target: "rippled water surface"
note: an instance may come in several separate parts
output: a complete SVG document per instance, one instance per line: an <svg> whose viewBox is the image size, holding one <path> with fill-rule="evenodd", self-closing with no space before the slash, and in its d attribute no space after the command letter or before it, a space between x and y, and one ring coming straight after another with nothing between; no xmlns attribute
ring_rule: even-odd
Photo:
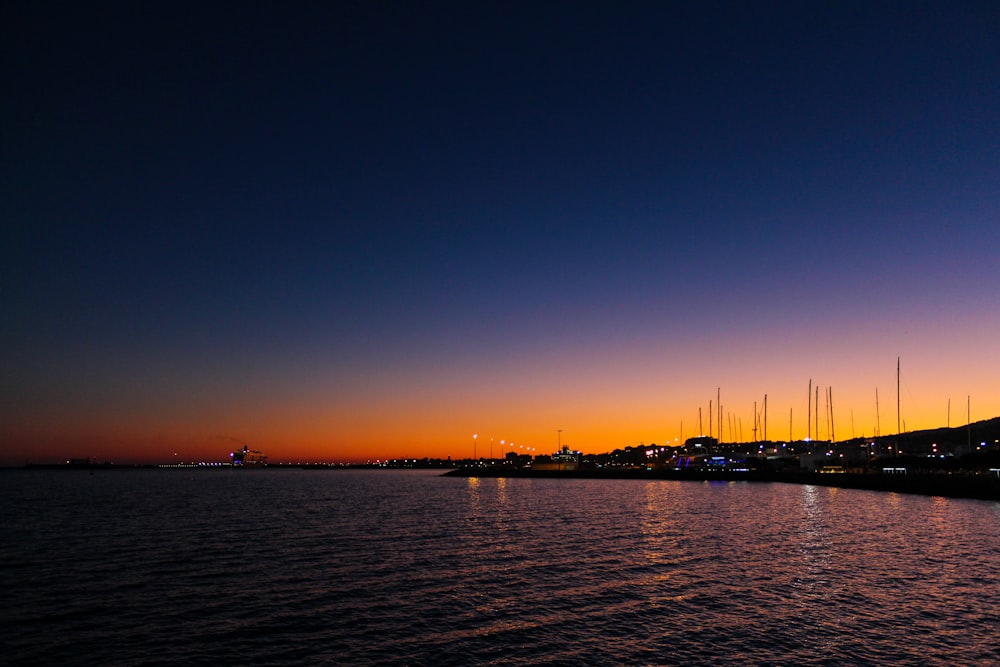
<svg viewBox="0 0 1000 667"><path fill-rule="evenodd" d="M0 473L3 525L0 559L2 661L7 664L490 665L552 664L581 665L999 665L1000 653L1000 504L795 485L618 480L446 478L435 472L266 470L24 471Z"/></svg>

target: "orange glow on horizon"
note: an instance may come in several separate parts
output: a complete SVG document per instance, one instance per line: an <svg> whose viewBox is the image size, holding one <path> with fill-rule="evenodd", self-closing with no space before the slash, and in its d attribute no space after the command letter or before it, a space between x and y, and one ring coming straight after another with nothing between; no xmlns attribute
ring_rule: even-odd
<svg viewBox="0 0 1000 667"><path fill-rule="evenodd" d="M603 396L577 395L560 400L532 393L517 403L471 401L456 408L417 401L348 408L323 414L304 412L285 414L277 407L265 414L229 415L225 422L197 423L185 419L148 425L140 421L67 420L58 426L35 430L26 423L4 429L9 451L23 452L14 459L8 455L3 464L46 463L86 457L123 463L163 463L178 460L225 461L239 440L266 453L272 463L359 462L397 458L453 458L490 457L501 458L508 452L547 454L557 450L558 429L562 429L562 444L585 453L601 453L630 446L679 442L699 434L698 421L700 407L704 435L710 431L709 400L712 404L711 432L719 437L717 387L703 388L701 402L688 400L678 409L678 392L662 391L657 396L638 386L634 391ZM788 440L790 415L792 439L806 438L808 386L804 384L767 393L767 435L770 440ZM834 431L837 440L876 435L875 389L851 392L833 387ZM763 391L756 396L731 392L722 386L723 440L752 441L754 399L763 421ZM902 394L900 427L905 431L942 427L948 423L948 395L919 398ZM896 433L896 387L879 387L881 436ZM971 398L972 422L997 416L1000 393ZM814 390L819 385L819 438L829 438L825 386L814 379ZM966 425L966 395L951 397L951 427ZM763 424L757 439L763 439Z"/></svg>
<svg viewBox="0 0 1000 667"><path fill-rule="evenodd" d="M503 363L466 361L420 365L397 373L375 368L358 386L308 381L257 382L267 389L222 401L155 388L139 400L81 399L59 405L25 401L8 406L11 416L0 422L0 438L5 444L1 464L10 465L88 457L125 463L166 462L179 458L209 461L227 461L234 437L265 453L272 462L356 462L395 458L470 458L474 452L487 458L491 439L498 459L501 440L543 455L557 449L557 429L562 429L563 443L585 453L601 453L639 444L662 444L698 435L699 408L702 414L702 431L719 435L717 395L722 394L722 440L753 440L754 402L760 412L767 394L767 437L772 440L788 439L790 415L792 439L805 439L808 410L815 425L815 392L808 401L809 379L819 391L820 439L827 438L826 389L832 386L835 439L875 435L878 422L882 436L896 433L896 355L867 340L873 331L852 329L813 345L809 337L744 336L736 347L721 337L688 340L668 347L653 337L624 344L537 351ZM966 424L966 397L971 396L972 422L1000 416L1000 354L983 354L997 347L987 331L980 327L958 331L947 349L934 344L935 330L927 340L913 339L902 358L900 389L900 428L905 431L942 427L950 421L952 427Z"/></svg>

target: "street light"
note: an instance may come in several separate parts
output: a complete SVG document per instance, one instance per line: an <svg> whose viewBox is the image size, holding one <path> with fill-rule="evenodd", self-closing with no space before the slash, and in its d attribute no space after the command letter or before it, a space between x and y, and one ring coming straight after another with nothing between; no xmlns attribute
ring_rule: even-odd
<svg viewBox="0 0 1000 667"><path fill-rule="evenodd" d="M477 451L476 446L478 435L479 434L473 434L474 447L474 451L473 462L475 463L477 456L476 457Z"/></svg>

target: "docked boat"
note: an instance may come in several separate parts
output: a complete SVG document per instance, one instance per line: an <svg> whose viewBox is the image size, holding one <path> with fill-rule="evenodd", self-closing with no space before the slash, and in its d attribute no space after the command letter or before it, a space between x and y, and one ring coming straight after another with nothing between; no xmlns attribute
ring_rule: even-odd
<svg viewBox="0 0 1000 667"><path fill-rule="evenodd" d="M579 469L580 456L580 452L570 450L568 446L563 446L560 450L550 456L550 461L545 461L533 462L531 466L533 470L543 470L574 471Z"/></svg>
<svg viewBox="0 0 1000 667"><path fill-rule="evenodd" d="M231 453L231 465L235 467L261 467L265 466L267 457L261 452L257 450L252 450L245 444L242 450L237 450Z"/></svg>

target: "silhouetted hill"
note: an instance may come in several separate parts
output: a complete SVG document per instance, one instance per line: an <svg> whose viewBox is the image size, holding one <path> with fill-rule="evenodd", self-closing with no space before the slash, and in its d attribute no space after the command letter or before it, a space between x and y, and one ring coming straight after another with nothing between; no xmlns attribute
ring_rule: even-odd
<svg viewBox="0 0 1000 667"><path fill-rule="evenodd" d="M974 451L985 443L985 446L1000 444L1000 416L990 419L954 427L943 427L895 434L883 435L875 440L898 440L902 451L929 451L936 444L943 453L969 453L968 447L970 442ZM847 443L870 441L874 438L856 438L845 441Z"/></svg>

